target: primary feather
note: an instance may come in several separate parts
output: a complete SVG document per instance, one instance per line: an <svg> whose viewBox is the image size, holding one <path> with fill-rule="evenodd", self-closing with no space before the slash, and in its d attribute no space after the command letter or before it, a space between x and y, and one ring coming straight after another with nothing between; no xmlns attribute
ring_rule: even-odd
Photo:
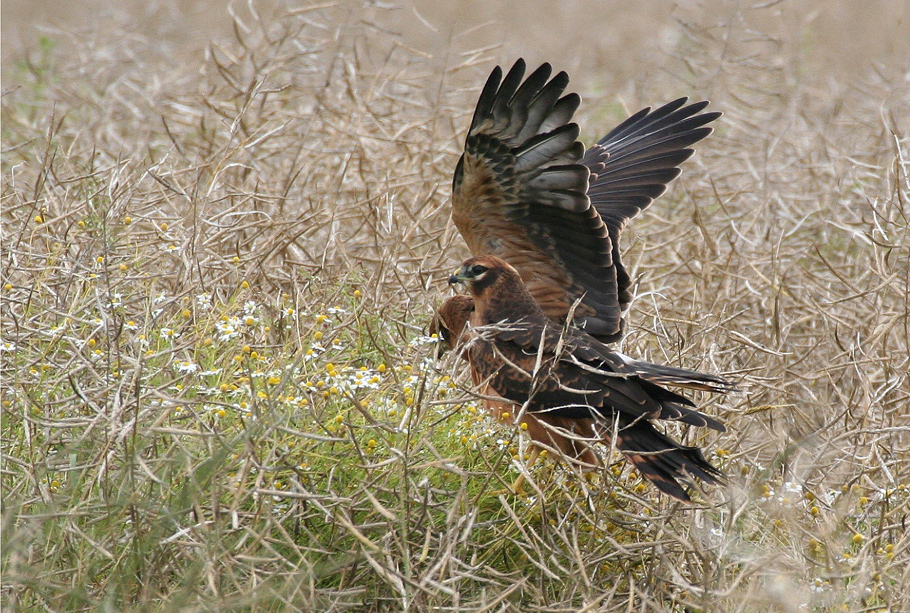
<svg viewBox="0 0 910 613"><path fill-rule="evenodd" d="M668 183L681 174L678 166L693 154L692 145L712 132L707 125L721 114L703 112L707 101L687 105L684 97L652 111L649 107L628 118L588 150L578 141L579 127L570 121L581 100L575 93L563 95L570 79L563 71L551 77L552 67L545 63L525 78L526 65L519 59L504 77L501 67L494 68L480 95L453 180L453 220L474 255L493 254L514 266L546 316L561 326L575 303L574 324L605 343L620 339L624 326L623 315L631 300L630 279L621 262L618 239L625 224L665 191Z"/></svg>

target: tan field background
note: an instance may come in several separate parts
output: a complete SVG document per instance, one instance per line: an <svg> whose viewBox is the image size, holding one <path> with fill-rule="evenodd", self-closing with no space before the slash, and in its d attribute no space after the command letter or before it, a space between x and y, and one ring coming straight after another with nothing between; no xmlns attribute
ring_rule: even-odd
<svg viewBox="0 0 910 613"><path fill-rule="evenodd" d="M766 1L640 2L104 2L7 0L2 6L2 594L4 610L741 611L907 611L910 606L910 154L910 4L903 2ZM568 71L583 102L576 119L588 144L636 110L684 96L707 100L724 114L669 191L626 229L622 246L637 289L621 351L642 359L723 374L739 382L740 393L696 402L728 425L725 434L669 429L725 470L727 485L699 492L691 506L662 498L605 448L605 469L586 479L554 461L526 468L521 435L479 414L468 380L455 360L433 361L424 334L432 309L449 295L445 277L468 252L449 219L450 179L479 89L492 67L520 58ZM527 497L498 493L522 471L530 477Z"/></svg>

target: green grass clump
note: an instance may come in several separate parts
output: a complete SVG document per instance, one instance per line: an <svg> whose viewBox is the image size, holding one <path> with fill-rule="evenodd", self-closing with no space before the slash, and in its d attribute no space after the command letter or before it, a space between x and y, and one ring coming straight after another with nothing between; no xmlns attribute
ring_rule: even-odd
<svg viewBox="0 0 910 613"><path fill-rule="evenodd" d="M229 603L241 593L254 592L256 602L269 609L271 598L308 589L315 603L329 602L331 593L356 588L358 602L395 601L388 590L410 593L400 576L381 572L392 560L423 576L466 558L507 575L530 564L529 553L515 538L561 523L579 532L574 537L604 547L599 520L574 508L585 493L568 473L569 504L555 510L533 499L501 500L494 490L518 475L507 469L519 447L514 434L483 415L455 381L427 359L436 340L417 334L394 356L387 331L351 285L310 287L307 298L324 309L299 309L288 296L279 295L273 304L260 304L245 281L223 303L206 293L180 297L157 292L144 305L118 267L95 261L65 314L23 308L21 321L33 334L19 336L15 351L4 352L4 373L20 373L18 387L4 389L5 452L18 460L3 474L7 508L16 508L4 533L8 575L19 587L14 596L18 605L77 609L155 601L176 603L194 599L202 581ZM482 594L482 584L468 576L457 583L459 594ZM445 602L454 588L439 586L424 591L428 602ZM94 287L118 287L115 301L99 304ZM46 581L42 571L50 566L71 569L61 581ZM39 548L40 564L23 563ZM23 291L14 288L7 293L13 301ZM145 312L132 311L131 304L143 304Z"/></svg>

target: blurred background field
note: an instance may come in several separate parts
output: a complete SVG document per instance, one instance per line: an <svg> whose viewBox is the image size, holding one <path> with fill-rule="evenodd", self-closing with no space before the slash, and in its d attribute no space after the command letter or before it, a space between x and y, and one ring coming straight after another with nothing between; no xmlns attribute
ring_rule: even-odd
<svg viewBox="0 0 910 613"><path fill-rule="evenodd" d="M910 6L903 2L524 2L255 2L32 2L4 1L2 28L2 362L2 605L5 610L903 611L910 602L910 235ZM528 496L497 494L523 470L524 439L483 415L458 364L434 361L425 328L434 307L450 294L444 279L467 252L449 219L450 181L478 91L492 66L519 58L568 71L583 101L577 120L590 144L633 111L687 95L725 113L669 191L627 229L623 247L637 287L622 351L652 361L725 374L741 382L741 394L697 401L728 424L727 433L671 432L702 448L728 475L728 485L700 492L692 506L661 498L615 455L590 479L549 461L530 468Z"/></svg>

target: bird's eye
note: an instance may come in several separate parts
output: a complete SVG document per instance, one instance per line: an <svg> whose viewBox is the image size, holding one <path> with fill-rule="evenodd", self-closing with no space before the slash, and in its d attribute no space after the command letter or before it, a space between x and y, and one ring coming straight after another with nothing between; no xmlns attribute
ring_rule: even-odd
<svg viewBox="0 0 910 613"><path fill-rule="evenodd" d="M471 272L473 276L478 277L482 275L483 273L487 272L488 268L482 265L475 265L471 268Z"/></svg>

